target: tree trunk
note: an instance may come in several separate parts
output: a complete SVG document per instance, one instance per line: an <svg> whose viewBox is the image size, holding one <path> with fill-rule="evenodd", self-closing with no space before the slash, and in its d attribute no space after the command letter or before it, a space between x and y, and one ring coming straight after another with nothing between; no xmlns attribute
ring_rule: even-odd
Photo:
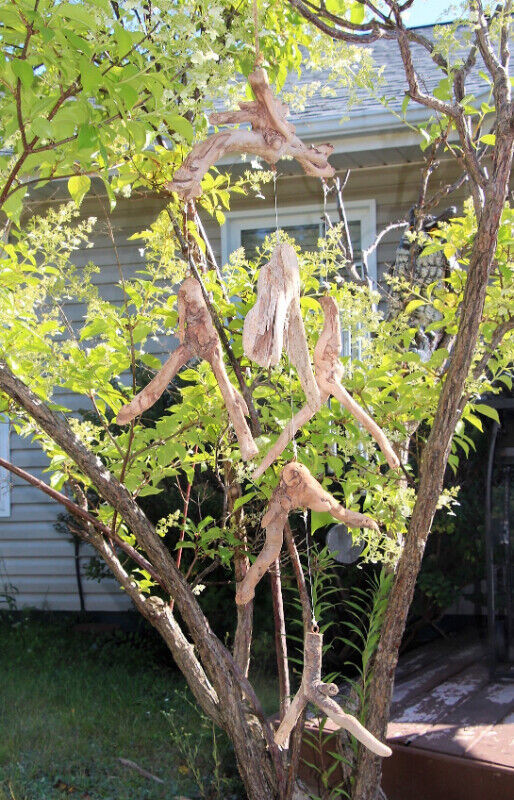
<svg viewBox="0 0 514 800"><path fill-rule="evenodd" d="M216 693L218 704L216 716L233 743L239 769L249 800L276 800L284 791L284 773L279 752L273 740L273 734L251 685L238 668L229 652L214 634L191 589L177 568L175 562L158 537L148 519L124 486L105 467L99 458L88 450L73 432L66 420L49 409L24 383L14 376L5 362L0 362L0 388L26 412L70 457L91 480L104 500L111 504L128 525L162 580L164 587L173 599L192 637L206 674ZM168 624L166 640L174 645L180 644L173 632L172 626ZM188 681L194 678L188 668ZM249 712L248 701L253 708Z"/></svg>
<svg viewBox="0 0 514 800"><path fill-rule="evenodd" d="M489 275L493 263L500 220L506 197L512 159L513 141L512 133L504 132L503 141L499 140L492 174L487 186L484 205L473 246L460 315L460 323L433 423L422 457L417 497L384 620L374 665L372 680L367 701L369 710L366 726L379 740L385 737L398 655L426 543L442 488L444 475L455 427L461 416L465 383L469 373L478 337ZM360 746L356 778L352 795L353 800L375 800L379 791L382 761Z"/></svg>

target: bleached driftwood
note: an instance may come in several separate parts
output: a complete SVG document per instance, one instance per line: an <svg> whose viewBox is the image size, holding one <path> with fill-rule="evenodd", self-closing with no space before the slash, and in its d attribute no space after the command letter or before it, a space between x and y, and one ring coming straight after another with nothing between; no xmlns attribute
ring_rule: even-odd
<svg viewBox="0 0 514 800"><path fill-rule="evenodd" d="M294 248L286 242L276 244L269 261L261 269L257 283L257 298L255 304L246 316L243 328L243 348L247 357L265 368L278 365L284 345L291 362L296 368L309 406L316 410L320 407L321 401L320 394L311 365L300 306L300 280L298 260Z"/></svg>
<svg viewBox="0 0 514 800"><path fill-rule="evenodd" d="M224 156L230 153L244 153L259 156L272 165L285 155L298 160L307 174L319 178L333 177L334 170L327 161L333 149L330 144L307 145L296 135L294 126L287 121L289 108L275 97L270 88L266 72L259 66L248 77L256 99L252 101L240 103L239 110L212 114L209 121L214 126L250 123L252 130L238 129L217 132L194 146L167 186L170 191L176 191L184 201L201 196L201 181L206 172Z"/></svg>
<svg viewBox="0 0 514 800"><path fill-rule="evenodd" d="M304 642L304 664L301 685L274 736L276 744L283 748L287 747L290 735L297 720L306 704L310 702L316 706L339 727L347 730L365 746L379 756L386 757L392 754L391 749L373 736L355 717L345 712L332 698L339 691L334 683L324 683L321 679L322 651L323 638L321 633L307 631Z"/></svg>
<svg viewBox="0 0 514 800"><path fill-rule="evenodd" d="M264 472L280 455L301 427L306 424L328 399L331 396L335 397L377 441L390 467L396 469L400 462L384 432L362 407L355 401L342 385L343 368L340 362L341 336L338 306L331 296L323 296L319 300L324 312L324 326L314 350L314 360L316 380L320 391L321 399L320 405L316 408L306 405L291 419L252 476L253 480L259 478Z"/></svg>
<svg viewBox="0 0 514 800"><path fill-rule="evenodd" d="M272 563L279 557L283 541L283 530L289 514L293 509L300 508L329 513L334 517L352 528L368 528L379 531L377 523L368 516L344 508L326 491L303 464L293 461L284 466L280 480L271 497L267 511L262 520L262 527L266 529L265 543L257 558L236 590L236 604L245 605L254 597L255 587Z"/></svg>
<svg viewBox="0 0 514 800"><path fill-rule="evenodd" d="M198 281L194 278L187 278L182 284L178 293L178 314L179 320L178 335L180 343L150 383L119 411L116 422L120 424L125 424L152 406L159 398L181 367L194 357L207 360L210 364L216 378L239 442L242 459L247 460L255 456L258 451L245 419L248 411L245 401L229 380L223 359L220 341L211 319Z"/></svg>

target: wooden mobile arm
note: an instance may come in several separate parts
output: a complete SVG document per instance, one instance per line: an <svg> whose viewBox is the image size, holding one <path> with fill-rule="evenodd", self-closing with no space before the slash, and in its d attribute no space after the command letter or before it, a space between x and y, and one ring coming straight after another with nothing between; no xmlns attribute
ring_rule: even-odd
<svg viewBox="0 0 514 800"><path fill-rule="evenodd" d="M316 632L307 632L304 641L304 664L301 685L275 734L274 738L277 745L283 748L288 746L289 737L296 722L304 707L310 702L317 706L321 711L339 727L347 730L365 746L377 755L383 757L390 756L392 752L390 748L377 739L353 716L345 712L331 697L337 694L339 688L333 683L324 683L321 678L322 652L323 635Z"/></svg>
<svg viewBox="0 0 514 800"><path fill-rule="evenodd" d="M254 597L255 587L272 563L279 557L283 541L283 531L290 511L296 508L324 511L353 528L368 528L379 531L377 523L368 516L344 508L320 484L303 464L293 461L284 467L279 483L274 491L269 503L268 509L262 520L262 525L266 530L265 544L258 556L238 586L236 592L236 604L245 605Z"/></svg>
<svg viewBox="0 0 514 800"><path fill-rule="evenodd" d="M257 297L254 305L246 315L243 328L243 348L246 356L264 368L279 364L284 345L291 362L296 368L309 406L317 410L321 403L320 395L311 364L300 306L300 280L298 260L294 248L286 242L276 244L269 261L260 269L256 291Z"/></svg>
<svg viewBox="0 0 514 800"><path fill-rule="evenodd" d="M256 481L280 455L294 437L297 431L309 421L330 396L334 396L362 425L378 443L391 469L398 469L400 462L384 432L370 416L352 397L341 384L343 369L339 360L341 337L338 306L331 296L323 296L319 300L324 312L324 326L314 350L314 362L321 401L317 409L306 405L290 420L251 477Z"/></svg>
<svg viewBox="0 0 514 800"><path fill-rule="evenodd" d="M244 460L252 458L258 451L245 419L248 411L245 401L229 380L223 359L220 342L203 297L200 285L195 278L187 278L182 284L178 293L178 309L179 319L178 334L180 344L150 383L119 411L116 420L118 424L125 424L153 405L182 366L193 356L207 360L210 364L217 381L240 445L241 455Z"/></svg>
<svg viewBox="0 0 514 800"><path fill-rule="evenodd" d="M219 112L210 116L210 123L216 125L250 123L251 130L238 129L216 133L194 146L167 186L170 191L176 191L182 199L187 201L201 196L201 181L208 170L224 156L230 153L245 153L259 156L273 166L283 156L289 156L299 161L307 175L322 178L333 177L334 170L327 161L333 149L331 145L325 144L306 146L295 132L295 127L287 121L288 107L282 103L272 94L266 72L259 66L250 75L248 79L255 95L255 101L241 103L238 111Z"/></svg>

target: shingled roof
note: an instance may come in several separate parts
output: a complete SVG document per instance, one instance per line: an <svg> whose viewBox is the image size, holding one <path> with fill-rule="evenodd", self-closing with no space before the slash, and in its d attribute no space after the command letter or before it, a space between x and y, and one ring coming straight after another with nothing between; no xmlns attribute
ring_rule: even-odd
<svg viewBox="0 0 514 800"><path fill-rule="evenodd" d="M377 87L377 95L372 97L366 89L359 89L354 93L360 102L351 108L351 117L360 119L362 125L362 117L382 117L382 124L394 127L401 123L390 111L400 112L407 87L403 65L396 40L378 40L368 47L377 66L384 67L382 81ZM329 72L314 72L306 69L300 78L292 75L286 82L285 90L292 89L294 84L305 84L319 80L320 90L308 100L303 111L291 111L291 120L297 125L332 121L339 126L341 118L346 115L349 98L349 90L328 79ZM420 77L422 88L431 93L443 76L424 47L412 43L413 62ZM484 82L479 75L479 71L484 68L481 58L477 58L477 64L467 79L466 86L468 94L482 94L484 90ZM434 25L413 29L429 40L434 41ZM320 88L330 86L331 90L330 96L323 96ZM381 96L387 98L389 109L380 101ZM409 112L415 111L415 104L412 103ZM428 112L424 110L421 116L426 116Z"/></svg>

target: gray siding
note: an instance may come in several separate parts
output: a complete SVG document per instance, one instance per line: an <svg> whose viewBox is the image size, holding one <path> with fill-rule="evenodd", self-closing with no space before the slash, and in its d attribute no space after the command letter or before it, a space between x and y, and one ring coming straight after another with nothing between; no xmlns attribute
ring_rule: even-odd
<svg viewBox="0 0 514 800"><path fill-rule="evenodd" d="M55 530L54 523L60 508L46 496L15 478L11 490L11 516L0 520L0 591L3 583L10 583L18 588L18 607L29 606L59 610L79 610L72 542ZM372 199L376 200L377 232L390 222L404 215L417 199L419 190L419 163L405 163L406 153L392 147L387 150L367 152L359 156L360 165L352 171L345 193L346 201ZM112 216L119 256L127 277L141 265L140 242L128 242L128 236L150 224L162 205L162 201L134 199L121 201ZM91 261L102 268L96 280L104 297L114 301L123 299L117 283L118 274L111 241L104 230L103 212L92 198L83 205L84 216L98 216L98 228L93 238L95 247L77 254L75 261L80 267ZM294 165L286 161L286 169L280 169L278 183L279 211L290 206L319 204L322 210L322 195L319 182L296 173ZM84 579L86 609L108 611L128 608L128 600L113 581L94 582ZM44 454L29 442L11 435L11 456L14 463L45 479L46 475L43 471L46 461ZM380 246L378 252L379 280L385 268L393 261L399 233L394 231ZM274 206L269 187L264 200L243 198L233 210L247 210L251 219L252 209ZM79 304L72 304L66 308L70 320L78 324L85 309ZM208 227L215 251L219 258L221 246L220 230L209 223ZM75 409L86 406L84 399L65 394L65 403ZM449 163L445 169L445 181L453 180L454 168ZM87 558L87 550L83 547L82 564ZM38 203L39 211L50 201ZM459 198L452 197L449 203L457 203Z"/></svg>

